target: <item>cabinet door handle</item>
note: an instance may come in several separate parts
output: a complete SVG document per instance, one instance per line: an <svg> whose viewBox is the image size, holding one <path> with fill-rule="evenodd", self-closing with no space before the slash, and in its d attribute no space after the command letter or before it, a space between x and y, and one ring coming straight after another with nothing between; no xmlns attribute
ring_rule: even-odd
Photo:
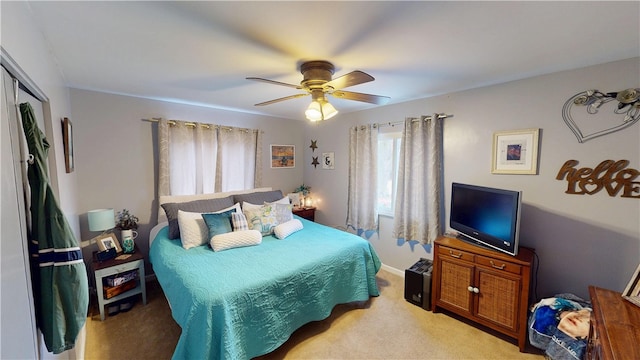
<svg viewBox="0 0 640 360"><path fill-rule="evenodd" d="M492 266L493 267L497 269L502 270L505 268L506 264L503 263L501 266L494 265L496 264L491 260L490 263Z"/></svg>
<svg viewBox="0 0 640 360"><path fill-rule="evenodd" d="M449 250L450 257L451 256L455 258L460 258L462 257L462 253L454 254L452 250Z"/></svg>
<svg viewBox="0 0 640 360"><path fill-rule="evenodd" d="M477 288L478 287L468 286L468 291L470 292L477 293L475 294L479 293L479 289Z"/></svg>

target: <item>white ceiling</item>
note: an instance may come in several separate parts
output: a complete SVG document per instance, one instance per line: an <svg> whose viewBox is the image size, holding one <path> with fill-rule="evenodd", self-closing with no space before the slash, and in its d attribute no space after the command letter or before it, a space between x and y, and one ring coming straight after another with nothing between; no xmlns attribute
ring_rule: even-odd
<svg viewBox="0 0 640 360"><path fill-rule="evenodd" d="M69 87L173 101L300 120L311 98L305 97L256 108L255 103L295 94L300 90L244 79L250 75L298 85L302 78L298 66L305 60L329 60L337 67L334 78L359 69L375 77L376 81L347 88L351 91L390 96L390 104L554 72L640 56L640 2L478 2L317 2L313 1L287 2L67 2L29 2L35 20L47 39ZM329 101L342 113L373 108L377 105L329 97Z"/></svg>

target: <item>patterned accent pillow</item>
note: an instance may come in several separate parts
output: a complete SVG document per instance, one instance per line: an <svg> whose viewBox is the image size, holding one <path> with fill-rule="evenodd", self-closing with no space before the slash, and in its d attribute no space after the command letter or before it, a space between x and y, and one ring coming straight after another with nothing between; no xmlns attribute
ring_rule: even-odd
<svg viewBox="0 0 640 360"><path fill-rule="evenodd" d="M257 204L251 203L246 201L242 202L242 210L245 211L245 210L258 208L264 205L285 204L290 204L290 201L288 197L282 197L284 198L271 202L266 202L266 201L261 204Z"/></svg>
<svg viewBox="0 0 640 360"><path fill-rule="evenodd" d="M231 214L231 216L232 224L234 233L235 232L240 231L249 230L249 228L247 220L245 216L242 212L235 212Z"/></svg>
<svg viewBox="0 0 640 360"><path fill-rule="evenodd" d="M276 217L278 224L282 224L293 219L293 215L292 210L293 206L290 204L286 204L276 203L275 206L276 213Z"/></svg>
<svg viewBox="0 0 640 360"><path fill-rule="evenodd" d="M244 214L245 214L250 229L258 230L262 235L269 235L273 233L273 228L278 225L274 205L264 205L258 208L252 208L245 210Z"/></svg>

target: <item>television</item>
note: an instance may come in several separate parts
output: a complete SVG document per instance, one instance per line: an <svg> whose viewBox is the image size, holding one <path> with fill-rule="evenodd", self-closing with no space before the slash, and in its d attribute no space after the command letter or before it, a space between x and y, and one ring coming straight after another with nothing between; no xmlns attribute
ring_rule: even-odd
<svg viewBox="0 0 640 360"><path fill-rule="evenodd" d="M450 227L458 232L461 239L482 246L490 248L515 256L518 252L519 234L519 228L521 213L521 203L522 191L517 191L464 184L452 182L450 217Z"/></svg>

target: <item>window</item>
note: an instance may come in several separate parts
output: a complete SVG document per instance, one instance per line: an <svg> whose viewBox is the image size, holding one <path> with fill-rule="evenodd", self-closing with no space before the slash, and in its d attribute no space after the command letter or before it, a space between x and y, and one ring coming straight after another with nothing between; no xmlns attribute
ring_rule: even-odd
<svg viewBox="0 0 640 360"><path fill-rule="evenodd" d="M397 183L398 165L400 150L402 133L391 127L387 132L381 129L378 138L378 162L377 167L378 187L377 191L378 211L379 215L393 216L394 212Z"/></svg>

